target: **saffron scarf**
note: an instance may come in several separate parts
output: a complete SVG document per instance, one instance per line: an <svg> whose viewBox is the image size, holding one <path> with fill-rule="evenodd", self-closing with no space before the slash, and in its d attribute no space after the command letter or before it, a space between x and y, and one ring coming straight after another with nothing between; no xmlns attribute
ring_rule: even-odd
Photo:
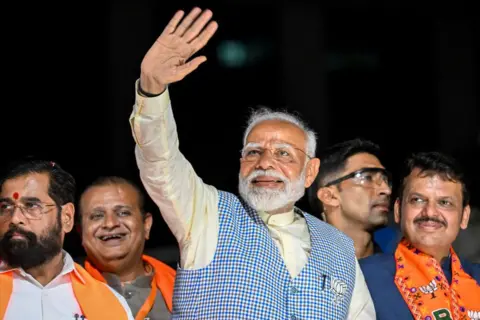
<svg viewBox="0 0 480 320"><path fill-rule="evenodd" d="M154 268L154 274L151 285L151 291L141 308L135 316L135 320L141 320L145 319L152 308L154 304L158 288L159 289L166 304L169 311L172 312L172 300L176 271L169 266L147 255L143 255L142 260ZM85 268L91 276L100 281L106 283L106 281L100 272L87 260L85 262Z"/></svg>
<svg viewBox="0 0 480 320"><path fill-rule="evenodd" d="M462 268L460 261L452 247L450 253L452 273L452 281L449 283L439 263L432 257L418 250L406 240L402 239L395 252L396 269L395 284L408 306L415 320L464 320L475 319L470 316L480 310L480 285L469 275Z"/></svg>

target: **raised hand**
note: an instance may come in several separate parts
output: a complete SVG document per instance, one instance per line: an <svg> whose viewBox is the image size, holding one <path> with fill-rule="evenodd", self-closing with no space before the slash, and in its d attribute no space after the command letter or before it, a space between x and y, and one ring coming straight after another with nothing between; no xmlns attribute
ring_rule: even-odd
<svg viewBox="0 0 480 320"><path fill-rule="evenodd" d="M204 47L217 30L218 24L214 21L210 21L213 15L210 10L203 10L195 8L182 20L185 12L181 11L177 11L166 27L142 60L140 81L142 90L152 94L158 94L164 91L166 86L171 83L179 81L196 69L200 64L206 61L206 56L199 56L187 61L190 58L198 51Z"/></svg>

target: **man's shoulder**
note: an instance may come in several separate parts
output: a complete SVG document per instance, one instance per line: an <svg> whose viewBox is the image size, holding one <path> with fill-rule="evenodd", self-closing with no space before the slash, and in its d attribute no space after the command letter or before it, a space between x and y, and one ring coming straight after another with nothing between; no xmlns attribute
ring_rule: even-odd
<svg viewBox="0 0 480 320"><path fill-rule="evenodd" d="M480 284L480 264L478 263L473 263L465 259L460 258L461 263L462 267L467 274L468 274L473 278Z"/></svg>
<svg viewBox="0 0 480 320"><path fill-rule="evenodd" d="M395 259L393 254L380 253L376 253L378 254L375 254L365 258L359 259L359 263L363 271L365 268L366 270L371 269L384 269L385 267L389 267L395 266Z"/></svg>
<svg viewBox="0 0 480 320"><path fill-rule="evenodd" d="M366 281L369 286L374 285L380 285L388 279L393 279L396 271L396 268L394 255L390 254L379 253L365 258L359 259L359 264L364 276Z"/></svg>

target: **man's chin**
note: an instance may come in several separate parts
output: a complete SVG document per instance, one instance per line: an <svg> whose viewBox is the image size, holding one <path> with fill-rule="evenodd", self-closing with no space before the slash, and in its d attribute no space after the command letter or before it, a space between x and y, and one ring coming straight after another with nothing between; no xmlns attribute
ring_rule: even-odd
<svg viewBox="0 0 480 320"><path fill-rule="evenodd" d="M131 250L129 250L129 248L118 247L114 247L112 248L104 249L99 253L105 261L120 260L124 259L128 254Z"/></svg>

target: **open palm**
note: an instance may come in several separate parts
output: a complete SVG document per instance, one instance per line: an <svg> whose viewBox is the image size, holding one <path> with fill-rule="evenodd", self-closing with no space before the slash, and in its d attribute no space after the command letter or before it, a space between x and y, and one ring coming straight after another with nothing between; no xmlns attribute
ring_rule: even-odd
<svg viewBox="0 0 480 320"><path fill-rule="evenodd" d="M213 15L210 10L203 11L199 8L195 8L181 21L184 15L184 11L178 11L173 17L147 53L144 58L141 65L141 78L142 88L147 91L153 93L164 90L165 86L171 83L179 81L194 70L202 63L207 60L205 56L200 56L188 61L194 54L204 47L219 27L215 21L209 22Z"/></svg>

